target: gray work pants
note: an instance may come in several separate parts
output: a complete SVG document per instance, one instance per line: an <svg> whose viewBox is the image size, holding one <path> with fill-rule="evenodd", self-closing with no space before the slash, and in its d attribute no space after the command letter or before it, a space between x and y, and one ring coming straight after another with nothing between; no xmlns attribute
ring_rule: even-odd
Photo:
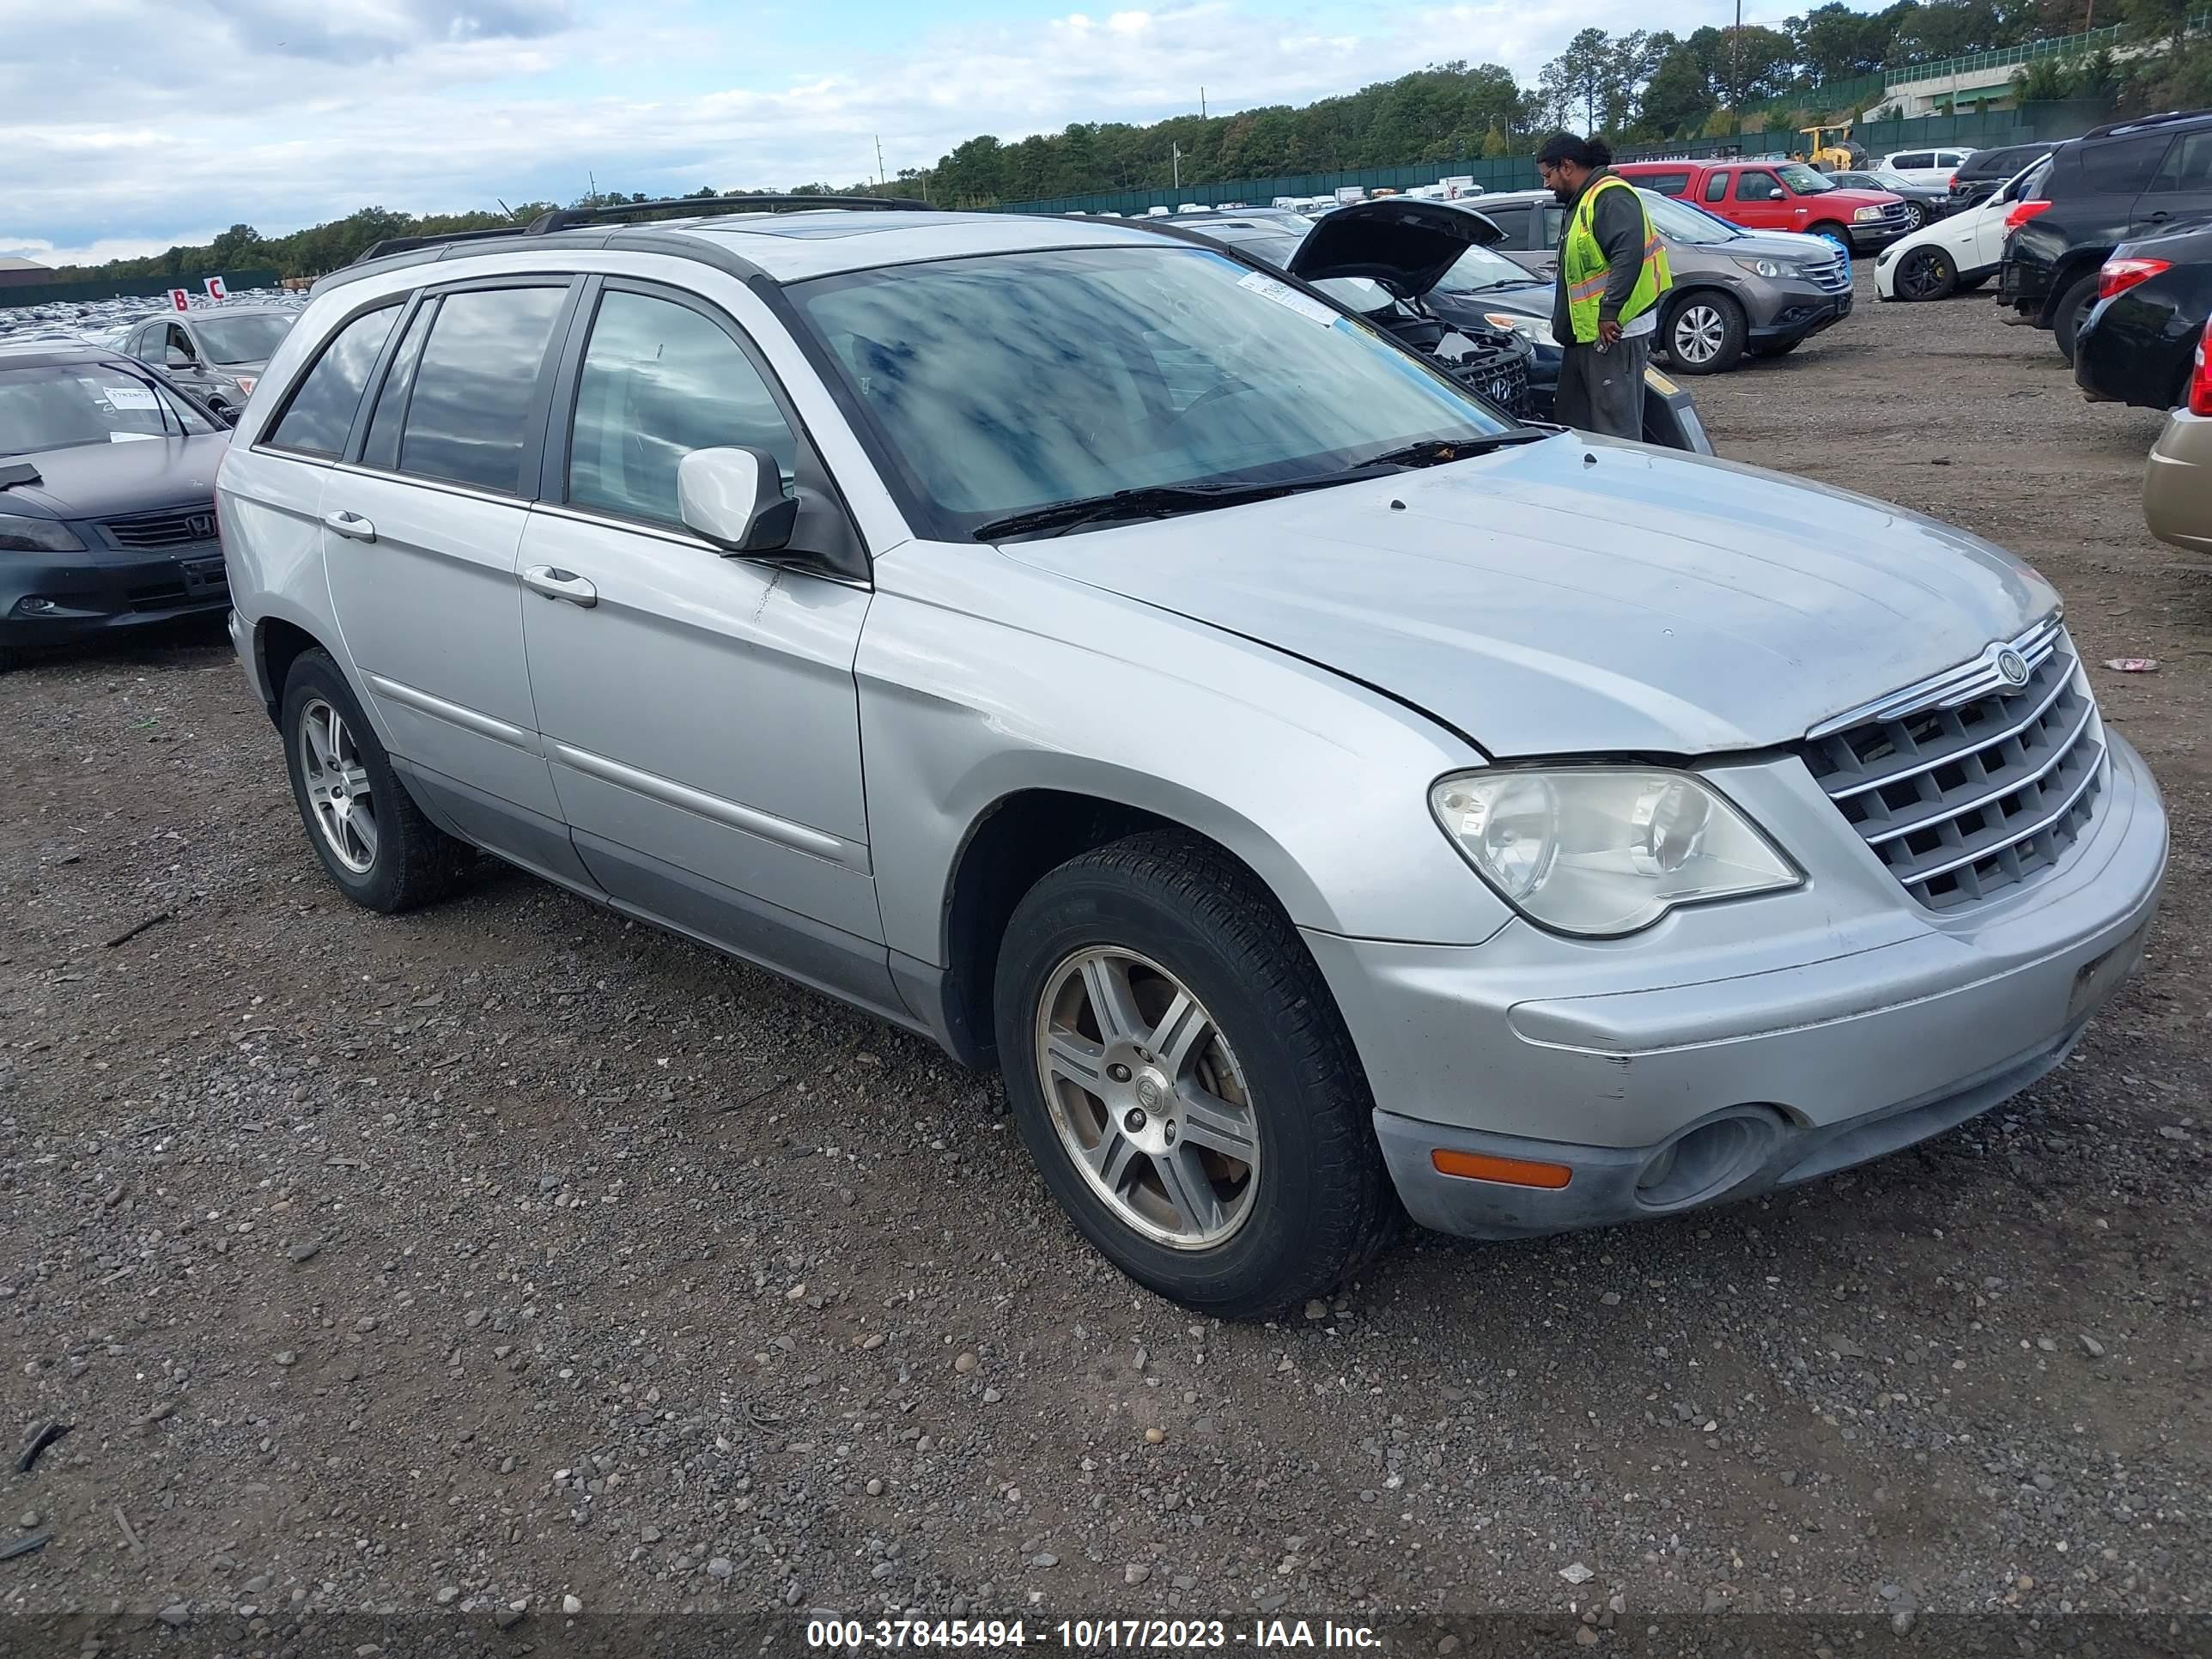
<svg viewBox="0 0 2212 1659"><path fill-rule="evenodd" d="M1601 434L1639 441L1643 432L1644 373L1648 362L1652 336L1645 335L1620 338L1601 353L1595 345L1572 345L1565 349L1558 387L1554 418L1561 424Z"/></svg>

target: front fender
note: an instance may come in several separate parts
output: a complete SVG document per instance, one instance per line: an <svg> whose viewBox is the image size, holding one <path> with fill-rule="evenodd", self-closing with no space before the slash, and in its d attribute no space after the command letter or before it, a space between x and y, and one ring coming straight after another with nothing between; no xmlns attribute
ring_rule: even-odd
<svg viewBox="0 0 2212 1659"><path fill-rule="evenodd" d="M952 873L975 826L1012 793L1042 788L1090 796L1179 823L1229 848L1265 881L1295 924L1336 934L1474 944L1491 937L1510 916L1433 823L1425 795L1434 778L1485 761L1466 739L1418 711L1323 668L1206 625L1004 558L990 547L915 543L884 560L857 663L871 846L887 945L923 963L945 963L945 910Z"/></svg>

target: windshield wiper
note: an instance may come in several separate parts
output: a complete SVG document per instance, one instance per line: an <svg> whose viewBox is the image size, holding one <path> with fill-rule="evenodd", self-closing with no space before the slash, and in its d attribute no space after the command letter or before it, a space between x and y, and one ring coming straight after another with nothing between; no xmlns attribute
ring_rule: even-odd
<svg viewBox="0 0 2212 1659"><path fill-rule="evenodd" d="M1383 466L1419 467L1445 464L1487 453L1498 448L1539 441L1555 434L1547 430L1521 428L1471 439L1454 440L1425 440L1367 458L1353 465L1352 471Z"/></svg>
<svg viewBox="0 0 2212 1659"><path fill-rule="evenodd" d="M1309 477L1262 482L1194 483L1125 489L1103 495L1070 500L1000 517L979 525L970 533L981 542L1040 531L1064 532L1088 524L1111 520L1164 516L1209 507L1266 500L1313 488L1346 481L1340 473Z"/></svg>

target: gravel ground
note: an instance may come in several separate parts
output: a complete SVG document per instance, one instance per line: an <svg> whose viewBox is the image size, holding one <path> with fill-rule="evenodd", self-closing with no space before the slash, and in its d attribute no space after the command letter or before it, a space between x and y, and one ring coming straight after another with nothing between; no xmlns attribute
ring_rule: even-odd
<svg viewBox="0 0 2212 1659"><path fill-rule="evenodd" d="M2204 1433L2206 1177L2207 569L2143 532L2136 491L2156 416L2082 404L2045 334L2001 328L1986 298L1877 307L1865 282L1858 314L1792 356L1695 387L1721 449L1946 516L2021 551L2061 585L2087 657L2156 656L2157 674L2094 673L2107 715L2150 757L2175 821L2173 872L2148 962L2062 1071L2005 1109L1922 1148L1771 1200L1638 1228L1504 1247L1411 1237L1347 1295L1279 1324L1222 1327L1137 1291L1085 1249L1042 1197L992 1082L842 1006L497 870L441 909L389 921L348 907L319 873L286 791L277 741L213 632L58 659L0 680L0 1303L9 1428L73 1424L27 1474L0 1473L0 1547L51 1533L44 1548L0 1562L0 1650L422 1651L464 1628L504 1651L592 1634L611 1651L647 1651L641 1614L848 1615L1224 1617L1498 1613L1536 1650L1834 1651L1966 1651L1972 1631L2045 1644L2125 1612L2115 1653L2190 1639L2212 1576L2212 1443Z"/></svg>

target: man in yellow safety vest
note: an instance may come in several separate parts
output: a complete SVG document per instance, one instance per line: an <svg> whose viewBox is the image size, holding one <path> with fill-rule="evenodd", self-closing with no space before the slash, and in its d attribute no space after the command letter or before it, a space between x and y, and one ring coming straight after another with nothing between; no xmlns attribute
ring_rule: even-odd
<svg viewBox="0 0 2212 1659"><path fill-rule="evenodd" d="M1635 186L1610 170L1611 149L1603 141L1561 132L1547 140L1537 155L1538 174L1567 210L1562 231L1553 335L1564 349L1554 417L1561 423L1601 434L1632 439L1641 437L1644 377L1658 320L1658 301L1672 284L1668 257Z"/></svg>

